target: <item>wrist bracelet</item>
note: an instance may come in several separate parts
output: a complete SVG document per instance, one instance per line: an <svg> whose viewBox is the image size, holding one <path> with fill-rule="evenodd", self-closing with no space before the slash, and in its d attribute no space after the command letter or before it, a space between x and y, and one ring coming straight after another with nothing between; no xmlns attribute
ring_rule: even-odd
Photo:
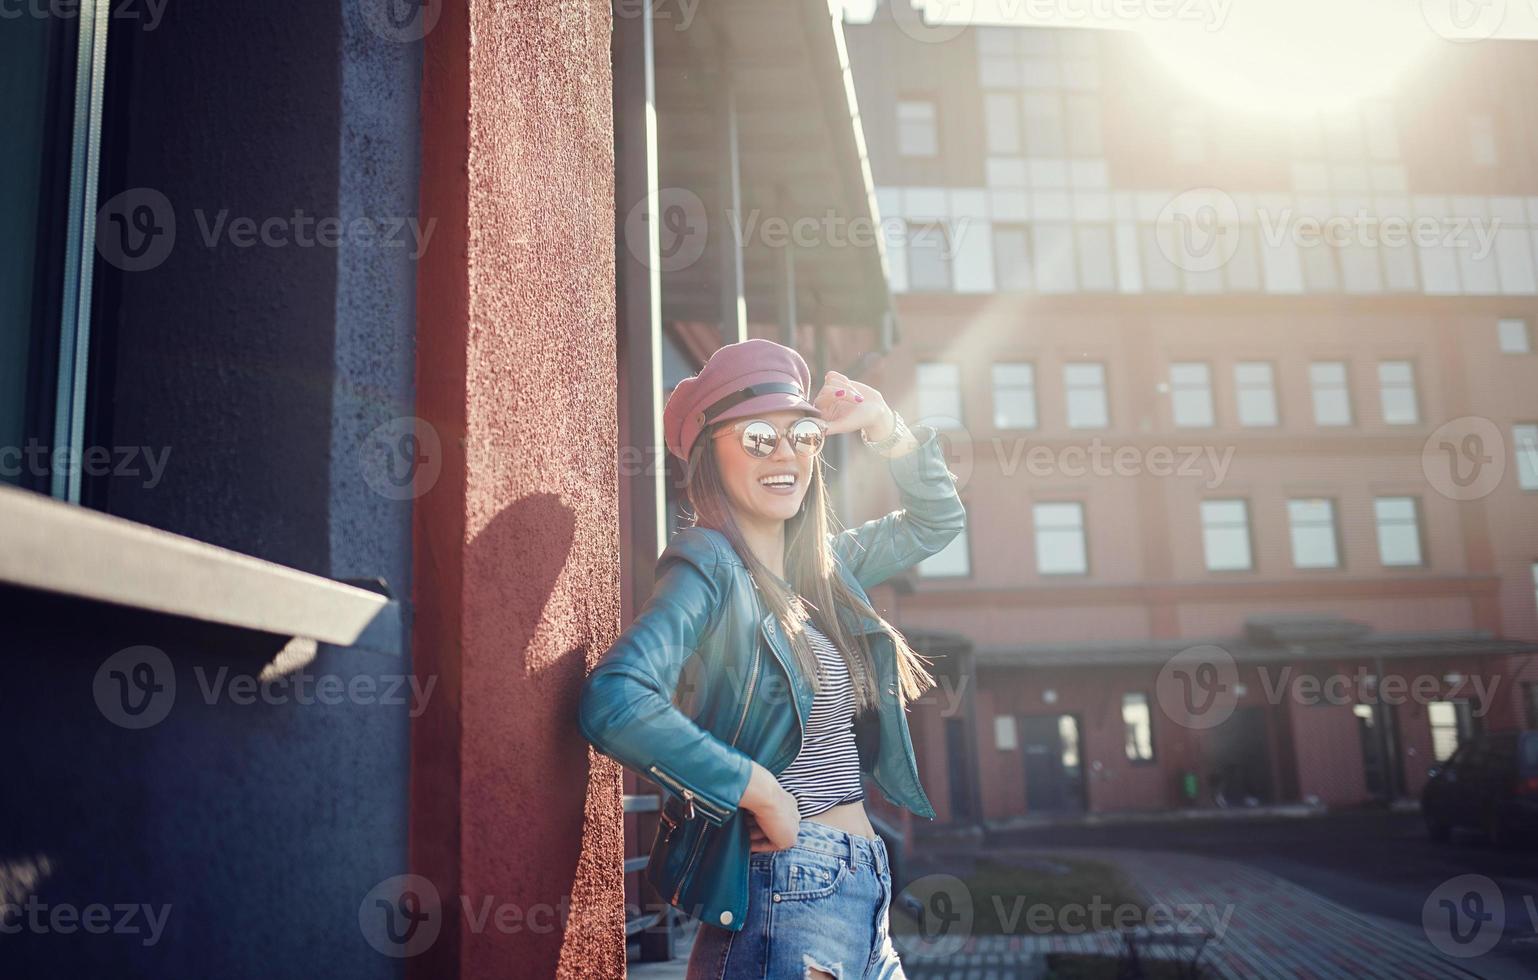
<svg viewBox="0 0 1538 980"><path fill-rule="evenodd" d="M911 435L910 431L896 410L892 410L894 423L892 432L885 438L878 442L874 442L867 438L863 429L860 432L862 440L867 447L879 453L884 454L900 443L904 435Z"/></svg>

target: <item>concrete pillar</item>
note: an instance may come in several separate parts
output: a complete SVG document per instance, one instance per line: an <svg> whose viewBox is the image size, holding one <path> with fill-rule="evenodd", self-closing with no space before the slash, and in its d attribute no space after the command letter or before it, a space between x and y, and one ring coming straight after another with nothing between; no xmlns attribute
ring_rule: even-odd
<svg viewBox="0 0 1538 980"><path fill-rule="evenodd" d="M590 666L618 633L619 584L611 7L599 2L502 3L469 0L446 5L424 41L421 213L437 230L418 272L417 413L441 438L444 462L434 485L417 499L414 517L414 670L436 690L412 731L411 865L436 891L441 930L429 948L408 960L406 975L419 978L623 977L624 968L619 766L596 758L575 725L581 684Z"/></svg>

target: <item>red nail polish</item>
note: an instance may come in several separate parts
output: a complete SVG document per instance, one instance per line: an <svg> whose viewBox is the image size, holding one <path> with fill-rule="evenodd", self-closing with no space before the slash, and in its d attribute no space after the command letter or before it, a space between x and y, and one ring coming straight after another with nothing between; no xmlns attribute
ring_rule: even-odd
<svg viewBox="0 0 1538 980"><path fill-rule="evenodd" d="M857 393L853 399L857 402L863 402L863 395Z"/></svg>
<svg viewBox="0 0 1538 980"><path fill-rule="evenodd" d="M835 391L835 397L842 397L845 393L845 389L840 388Z"/></svg>

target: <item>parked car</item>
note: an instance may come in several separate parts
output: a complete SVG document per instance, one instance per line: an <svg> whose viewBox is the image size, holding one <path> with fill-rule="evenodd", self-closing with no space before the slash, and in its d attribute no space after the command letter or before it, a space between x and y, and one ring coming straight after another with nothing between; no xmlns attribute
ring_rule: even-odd
<svg viewBox="0 0 1538 980"><path fill-rule="evenodd" d="M1538 826L1538 730L1480 734L1464 742L1447 761L1428 770L1429 780L1422 791L1421 808L1428 833L1433 840L1447 840L1455 827L1480 829L1498 846L1508 846L1527 839Z"/></svg>

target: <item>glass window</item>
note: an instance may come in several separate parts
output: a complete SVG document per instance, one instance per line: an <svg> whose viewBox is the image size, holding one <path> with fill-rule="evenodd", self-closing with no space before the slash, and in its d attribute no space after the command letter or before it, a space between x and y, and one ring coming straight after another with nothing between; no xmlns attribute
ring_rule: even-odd
<svg viewBox="0 0 1538 980"><path fill-rule="evenodd" d="M1065 157L1067 153L1063 105L1061 97L1057 92L1028 91L1023 94L1022 105L1024 117L1025 152L1029 157Z"/></svg>
<svg viewBox="0 0 1538 980"><path fill-rule="evenodd" d="M1525 423L1512 426L1513 442L1519 485L1522 490L1538 490L1538 424Z"/></svg>
<svg viewBox="0 0 1538 980"><path fill-rule="evenodd" d="M1322 426L1338 426L1351 424L1351 411L1346 366L1343 361L1313 362L1308 369L1316 424Z"/></svg>
<svg viewBox="0 0 1538 980"><path fill-rule="evenodd" d="M1415 424L1418 420L1417 401L1413 365L1408 361L1381 361L1378 366L1381 404L1384 421L1389 424Z"/></svg>
<svg viewBox="0 0 1538 980"><path fill-rule="evenodd" d="M33 5L0 12L0 90L7 96L0 104L0 175L0 345L0 448L0 482L78 501L79 467L57 470L51 465L52 449L79 448L85 425L68 407L79 403L70 392L85 380L85 373L60 355L72 353L90 325L77 301L90 294L92 263L75 258L95 252L90 227L72 200L95 200L95 187L84 165L71 174L71 159L84 162L96 132L74 116L76 83L89 91L92 69L76 58L81 19L78 6ZM55 405L65 405L64 417L55 419ZM71 246L70 233L81 237Z"/></svg>
<svg viewBox="0 0 1538 980"><path fill-rule="evenodd" d="M1498 323L1499 349L1504 353L1531 353L1531 338L1528 322L1520 318L1502 318Z"/></svg>
<svg viewBox="0 0 1538 980"><path fill-rule="evenodd" d="M1072 95L1067 97L1067 134L1069 155L1076 157L1099 157L1103 155L1103 148L1100 101L1096 95Z"/></svg>
<svg viewBox="0 0 1538 980"><path fill-rule="evenodd" d="M1034 369L1032 363L999 363L992 366L992 372L995 427L1000 429L1013 428L1036 428L1037 420Z"/></svg>
<svg viewBox="0 0 1538 980"><path fill-rule="evenodd" d="M1011 92L986 92L985 97L985 119L987 147L990 153L1002 155L1015 155L1021 153L1021 117L1019 100L1016 94Z"/></svg>
<svg viewBox="0 0 1538 980"><path fill-rule="evenodd" d="M951 255L945 226L937 221L924 224L912 223L908 225L909 236L906 250L909 270L908 288L912 291L949 291L952 287Z"/></svg>
<svg viewBox="0 0 1538 980"><path fill-rule="evenodd" d="M1100 362L1065 364L1064 375L1067 403L1068 424L1070 428L1106 428L1109 424L1105 368Z"/></svg>
<svg viewBox="0 0 1538 980"><path fill-rule="evenodd" d="M1313 498L1288 500L1288 509L1293 565L1298 568L1335 568L1339 564L1333 500Z"/></svg>
<svg viewBox="0 0 1538 980"><path fill-rule="evenodd" d="M1427 711L1432 741L1433 756L1437 762L1446 762L1458 749L1464 734L1460 706L1461 702L1443 701L1432 701L1427 704Z"/></svg>
<svg viewBox="0 0 1538 980"><path fill-rule="evenodd" d="M1200 502L1204 552L1206 568L1211 571L1247 570L1252 568L1251 543L1246 501L1241 499L1207 500Z"/></svg>
<svg viewBox="0 0 1538 980"><path fill-rule="evenodd" d="M1032 287L1031 251L1029 245L1029 227L1021 225L1005 225L995 224L993 232L994 241L995 282L998 291L1029 291Z"/></svg>
<svg viewBox="0 0 1538 980"><path fill-rule="evenodd" d="M1235 366L1235 380L1238 418L1241 425L1249 427L1265 427L1279 425L1279 417L1275 389L1273 364L1266 362L1238 362Z"/></svg>
<svg viewBox="0 0 1538 980"><path fill-rule="evenodd" d="M939 552L919 562L917 567L919 575L926 578L953 577L963 577L970 574L970 562L967 530L963 529L962 533L958 534Z"/></svg>
<svg viewBox="0 0 1538 980"><path fill-rule="evenodd" d="M1388 567L1422 565L1422 559L1417 500L1411 497L1381 497L1374 500L1375 516L1381 564Z"/></svg>
<svg viewBox="0 0 1538 980"><path fill-rule="evenodd" d="M1076 224L1075 230L1079 263L1081 289L1091 292L1112 292L1116 286L1114 262L1114 248L1111 229L1108 225L1096 224Z"/></svg>
<svg viewBox="0 0 1538 980"><path fill-rule="evenodd" d="M996 750L1014 750L1017 746L1017 733L1014 715L995 715L994 723L995 741Z"/></svg>
<svg viewBox="0 0 1538 980"><path fill-rule="evenodd" d="M1172 412L1175 425L1181 427L1212 427L1215 423L1211 379L1209 365L1203 362L1174 362L1170 367L1172 402Z"/></svg>
<svg viewBox="0 0 1538 980"><path fill-rule="evenodd" d="M1151 762L1154 758L1152 739L1151 713L1148 696L1141 692L1124 693L1122 700L1122 716L1124 728L1124 744L1127 760L1135 762Z"/></svg>
<svg viewBox="0 0 1538 980"><path fill-rule="evenodd" d="M1076 272L1073 227L1066 223L1043 223L1032 225L1033 239L1033 255L1035 259L1035 278L1037 290L1044 293L1056 293L1073 292L1076 288Z"/></svg>
<svg viewBox="0 0 1538 980"><path fill-rule="evenodd" d="M954 427L960 424L962 413L960 369L958 364L942 362L922 362L917 365L917 377L919 421L936 428Z"/></svg>
<svg viewBox="0 0 1538 980"><path fill-rule="evenodd" d="M1087 572L1087 555L1082 504L1075 502L1037 503L1033 508L1037 565L1039 574L1083 574Z"/></svg>
<svg viewBox="0 0 1538 980"><path fill-rule="evenodd" d="M898 151L902 156L931 157L938 153L937 118L935 102L928 100L904 99L897 102L898 130Z"/></svg>

